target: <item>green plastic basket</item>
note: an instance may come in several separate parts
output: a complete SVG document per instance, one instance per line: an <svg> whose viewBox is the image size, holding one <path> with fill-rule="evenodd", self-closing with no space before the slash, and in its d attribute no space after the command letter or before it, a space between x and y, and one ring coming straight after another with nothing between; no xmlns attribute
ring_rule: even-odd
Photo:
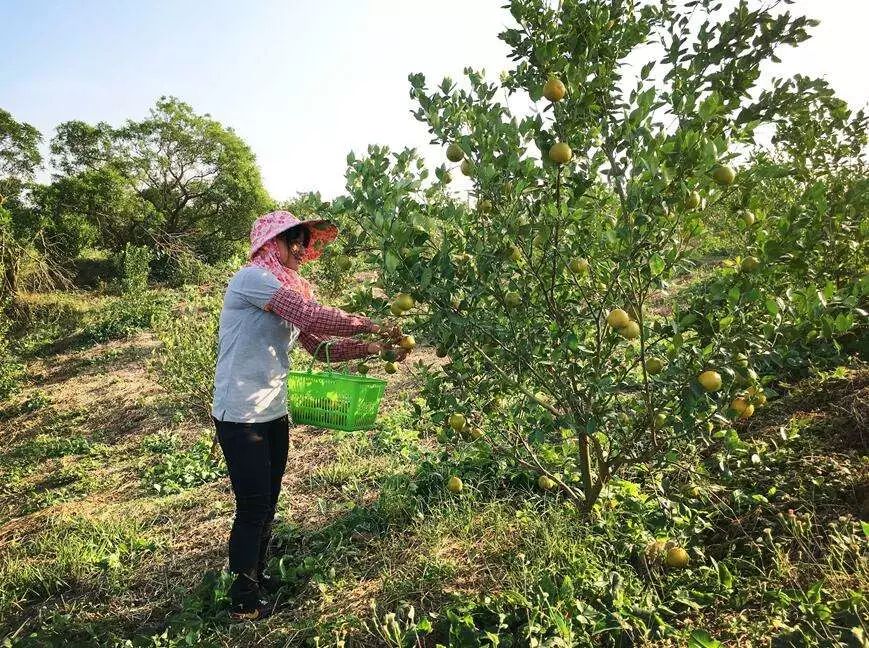
<svg viewBox="0 0 869 648"><path fill-rule="evenodd" d="M331 342L326 342L327 372L313 372L313 359L307 371L293 371L288 373L288 397L293 424L311 425L322 428L347 431L371 429L374 425L387 381L332 371L328 350Z"/></svg>

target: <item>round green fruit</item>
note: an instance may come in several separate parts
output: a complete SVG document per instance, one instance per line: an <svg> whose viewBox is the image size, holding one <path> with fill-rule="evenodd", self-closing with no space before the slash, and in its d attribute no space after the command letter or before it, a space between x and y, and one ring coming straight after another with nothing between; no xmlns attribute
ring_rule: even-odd
<svg viewBox="0 0 869 648"><path fill-rule="evenodd" d="M557 164L565 164L572 159L573 153L569 145L563 142L558 142L551 147L548 154L551 161Z"/></svg>
<svg viewBox="0 0 869 648"><path fill-rule="evenodd" d="M732 185L735 180L736 174L735 170L731 167L727 165L718 165L713 171L712 176L715 182L721 185L726 186Z"/></svg>
<svg viewBox="0 0 869 648"><path fill-rule="evenodd" d="M562 81L556 77L552 77L545 83L543 90L543 94L546 99L552 102L558 102L562 100L566 94L566 87Z"/></svg>
<svg viewBox="0 0 869 648"><path fill-rule="evenodd" d="M448 147L446 153L447 159L452 162L458 162L464 159L464 153L460 146L455 143L451 143Z"/></svg>

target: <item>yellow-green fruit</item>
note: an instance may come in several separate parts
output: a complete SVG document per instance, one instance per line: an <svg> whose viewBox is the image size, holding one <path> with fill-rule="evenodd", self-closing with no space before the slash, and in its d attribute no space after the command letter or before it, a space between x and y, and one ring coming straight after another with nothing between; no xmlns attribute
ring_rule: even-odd
<svg viewBox="0 0 869 648"><path fill-rule="evenodd" d="M449 161L454 162L458 162L464 159L464 153L459 145L452 143L447 147L446 155Z"/></svg>
<svg viewBox="0 0 869 648"><path fill-rule="evenodd" d="M685 206L689 209L693 210L698 208L701 204L701 198L700 194L696 191L691 191L687 196L685 200Z"/></svg>
<svg viewBox="0 0 869 648"><path fill-rule="evenodd" d="M651 375L655 375L660 373L664 367L664 363L660 358L653 357L646 360L645 366L646 372Z"/></svg>
<svg viewBox="0 0 869 648"><path fill-rule="evenodd" d="M629 321L625 326L619 329L619 334L626 339L631 340L638 338L640 335L640 327L638 323L634 321Z"/></svg>
<svg viewBox="0 0 869 648"><path fill-rule="evenodd" d="M449 416L448 422L449 426L456 432L460 432L464 429L466 424L466 420L465 416L459 413L454 413Z"/></svg>
<svg viewBox="0 0 869 648"><path fill-rule="evenodd" d="M386 362L384 366L384 371L388 374L395 374L397 371L397 366L395 362Z"/></svg>
<svg viewBox="0 0 869 648"><path fill-rule="evenodd" d="M414 336L409 335L404 335L399 342L399 346L403 349L409 351L415 348L416 344Z"/></svg>
<svg viewBox="0 0 869 648"><path fill-rule="evenodd" d="M507 306L512 308L518 306L521 302L521 295L517 292L509 292L505 295L504 299Z"/></svg>
<svg viewBox="0 0 869 648"><path fill-rule="evenodd" d="M738 366L747 368L749 360L745 354L741 353L737 353L734 357L735 362Z"/></svg>
<svg viewBox="0 0 869 648"><path fill-rule="evenodd" d="M460 493L463 489L463 483L461 479L456 476L451 476L447 483L447 488L450 492L455 493Z"/></svg>
<svg viewBox="0 0 869 648"><path fill-rule="evenodd" d="M755 217L753 213L746 210L741 213L740 217L746 226L751 227L755 222Z"/></svg>
<svg viewBox="0 0 869 648"><path fill-rule="evenodd" d="M730 407L737 415L740 418L746 419L751 417L754 412L754 406L744 397L740 396L735 398L731 401Z"/></svg>
<svg viewBox="0 0 869 648"><path fill-rule="evenodd" d="M448 171L444 171L443 174L443 181L448 184L452 182L452 176L450 172Z"/></svg>
<svg viewBox="0 0 869 648"><path fill-rule="evenodd" d="M607 323L612 327L618 329L625 327L630 322L630 318L625 310L617 308L610 311L606 319Z"/></svg>
<svg viewBox="0 0 869 648"><path fill-rule="evenodd" d="M390 308L390 310L391 314L395 316L399 316L403 315L404 311L404 310L400 308L397 304L393 303Z"/></svg>
<svg viewBox="0 0 869 648"><path fill-rule="evenodd" d="M722 377L717 371L708 370L701 373L698 377L698 381L705 390L709 392L714 392L719 390L722 385Z"/></svg>
<svg viewBox="0 0 869 648"><path fill-rule="evenodd" d="M743 272L753 272L759 268L760 264L759 260L755 256L750 256L743 259L741 264L741 268Z"/></svg>
<svg viewBox="0 0 869 648"><path fill-rule="evenodd" d="M653 427L656 429L661 429L665 424L667 419L666 415L662 412L657 412L653 420Z"/></svg>
<svg viewBox="0 0 869 648"><path fill-rule="evenodd" d="M335 264L338 269L342 271L346 271L350 268L352 264L350 259L344 255L339 255L335 260Z"/></svg>
<svg viewBox="0 0 869 648"><path fill-rule="evenodd" d="M477 205L478 209L481 214L486 214L490 213L492 209L492 202L486 199L484 199L479 201Z"/></svg>
<svg viewBox="0 0 869 648"><path fill-rule="evenodd" d="M671 547L667 552L665 563L668 568L675 569L681 569L687 567L689 560L688 554L682 547Z"/></svg>
<svg viewBox="0 0 869 648"><path fill-rule="evenodd" d="M562 100L566 94L566 87L560 79L553 77L545 83L543 90L543 94L546 99L552 102L557 102Z"/></svg>
<svg viewBox="0 0 869 648"><path fill-rule="evenodd" d="M473 167L470 161L466 159L462 160L460 169L462 174L466 176L470 176L472 172Z"/></svg>
<svg viewBox="0 0 869 648"><path fill-rule="evenodd" d="M733 184L736 176L735 170L731 167L727 165L720 165L713 170L712 177L718 184L727 186Z"/></svg>
<svg viewBox="0 0 869 648"><path fill-rule="evenodd" d="M544 490L550 490L556 486L556 482L547 476L545 475L540 475L537 481L539 487Z"/></svg>
<svg viewBox="0 0 869 648"><path fill-rule="evenodd" d="M569 269L575 274L581 274L587 272L589 267L589 262L584 258L576 258L571 260L569 264Z"/></svg>
<svg viewBox="0 0 869 648"><path fill-rule="evenodd" d="M572 159L573 153L569 145L560 141L552 146L549 151L549 157L551 161L557 164L564 164L568 162Z"/></svg>
<svg viewBox="0 0 869 648"><path fill-rule="evenodd" d="M474 439L478 439L482 437L483 436L483 432L480 428L476 427L475 427L470 430L470 436Z"/></svg>
<svg viewBox="0 0 869 648"><path fill-rule="evenodd" d="M412 296L405 293L401 293L397 295L393 303L399 308L404 311L410 310L415 306L415 302Z"/></svg>
<svg viewBox="0 0 869 648"><path fill-rule="evenodd" d="M520 248L514 245L510 250L509 257L512 261L516 262L520 261L522 257L522 253Z"/></svg>
<svg viewBox="0 0 869 648"><path fill-rule="evenodd" d="M364 375L365 375L369 372L369 368L368 365L363 362L360 362L357 366L357 370L359 374Z"/></svg>

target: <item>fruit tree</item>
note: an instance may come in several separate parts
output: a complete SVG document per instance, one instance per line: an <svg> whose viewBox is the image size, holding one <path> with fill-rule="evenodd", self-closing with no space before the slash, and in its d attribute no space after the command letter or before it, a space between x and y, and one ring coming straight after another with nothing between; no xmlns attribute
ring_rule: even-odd
<svg viewBox="0 0 869 648"><path fill-rule="evenodd" d="M759 125L776 122L801 100L796 89L780 84L774 98L757 88L760 73L782 47L803 42L812 21L744 1L728 12L715 3L617 0L514 0L508 5L514 24L499 36L510 48L514 66L495 83L469 68L464 86L447 79L431 90L421 75L410 75L411 95L419 104L414 117L425 123L445 159L430 183L424 162L411 149L392 156L385 148L372 147L364 159L348 158L347 194L333 205L375 251L369 258L380 267L386 295L410 294L415 306L397 310L420 339L433 343L448 364L428 371L427 398L452 435L489 445L535 475L540 488L561 492L589 511L610 478L629 464L666 458L675 445L691 440L713 420L748 418L764 394L750 365L733 370L732 329L715 325L714 314L670 307L671 278L689 268L696 243L709 226L708 214L733 201L759 180L745 162L755 147ZM467 203L450 193L451 172L458 161L473 185ZM749 248L738 262L744 273L763 272L761 260ZM384 311L390 303L367 293Z"/></svg>

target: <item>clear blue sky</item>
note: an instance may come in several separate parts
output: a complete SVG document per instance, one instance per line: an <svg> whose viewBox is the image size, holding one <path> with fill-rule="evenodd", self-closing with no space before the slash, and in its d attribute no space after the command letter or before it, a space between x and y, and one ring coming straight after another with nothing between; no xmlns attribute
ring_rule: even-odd
<svg viewBox="0 0 869 648"><path fill-rule="evenodd" d="M128 118L141 118L160 95L175 95L237 130L256 153L267 189L279 200L299 191L317 189L331 197L342 190L346 154L352 149L361 153L369 143L418 146L437 160L440 154L427 148L426 130L410 116L407 74L422 71L433 84L447 74L457 79L465 65L486 69L493 76L508 66L505 46L495 37L510 20L501 0L327 0L320 2L293 0L128 0L0 0L0 62L0 106L40 129L48 140L57 124L71 118L118 124ZM785 51L778 75L801 73L826 77L852 105L864 105L869 99L869 76L865 71L869 45L865 30L869 20L869 0L799 0L791 9L822 19L815 38L798 51Z"/></svg>

